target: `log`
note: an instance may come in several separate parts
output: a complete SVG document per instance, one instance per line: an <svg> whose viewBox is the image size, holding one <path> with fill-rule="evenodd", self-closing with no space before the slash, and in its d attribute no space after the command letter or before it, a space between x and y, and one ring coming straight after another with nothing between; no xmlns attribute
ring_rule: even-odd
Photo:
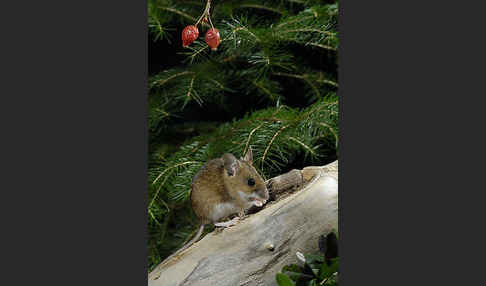
<svg viewBox="0 0 486 286"><path fill-rule="evenodd" d="M164 264L157 266L148 276L148 286L227 286L276 285L275 275L286 265L293 263L299 264L296 253L318 253L318 240L320 235L326 235L334 230L338 232L338 160L325 166L317 167L307 167L302 170L295 170L269 180L270 192L278 193L276 201L267 203L259 212L250 215L236 225L220 231L214 231L208 234L199 241ZM298 190L284 196L282 191L296 186L302 187Z"/></svg>

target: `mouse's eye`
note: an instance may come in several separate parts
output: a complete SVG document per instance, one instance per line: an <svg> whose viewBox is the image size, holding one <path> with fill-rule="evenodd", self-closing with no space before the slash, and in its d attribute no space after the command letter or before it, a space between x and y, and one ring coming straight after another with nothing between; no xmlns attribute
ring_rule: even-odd
<svg viewBox="0 0 486 286"><path fill-rule="evenodd" d="M255 184L255 180L253 178L249 178L247 183L248 183L249 186L254 186Z"/></svg>

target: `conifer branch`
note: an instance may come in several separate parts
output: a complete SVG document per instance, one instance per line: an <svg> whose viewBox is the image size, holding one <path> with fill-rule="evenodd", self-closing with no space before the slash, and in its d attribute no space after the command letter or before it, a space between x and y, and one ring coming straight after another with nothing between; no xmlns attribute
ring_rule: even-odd
<svg viewBox="0 0 486 286"><path fill-rule="evenodd" d="M335 144L337 149L338 143L338 136L335 130L328 124L321 122L319 122L320 125L329 129L334 136L335 138L336 144ZM323 136L325 136L324 134Z"/></svg>
<svg viewBox="0 0 486 286"><path fill-rule="evenodd" d="M301 75L295 74L286 73L278 72L274 72L272 73L273 75L282 76L291 77L304 80L307 78L309 78L309 75L305 74ZM338 84L335 82L330 80L322 79L315 79L316 82L320 82L328 84L333 86L338 87Z"/></svg>
<svg viewBox="0 0 486 286"><path fill-rule="evenodd" d="M328 31L316 29L310 28L303 28L301 29L295 29L279 31L280 34L298 32L315 32L324 34L329 36L334 37L336 36L336 33L333 33Z"/></svg>
<svg viewBox="0 0 486 286"><path fill-rule="evenodd" d="M162 180L162 182L154 195L148 207L149 211L151 209L153 204L158 196L160 192L160 191L169 177L168 175L167 178L166 176L163 182ZM163 200L161 200L164 204L167 208L167 206ZM169 209L168 210L169 212Z"/></svg>
<svg viewBox="0 0 486 286"><path fill-rule="evenodd" d="M313 16L308 16L300 18L297 18L291 21L281 23L276 26L277 28L281 28L283 26L293 24L300 22L307 21L305 20L313 19L318 17L318 15L315 11Z"/></svg>
<svg viewBox="0 0 486 286"><path fill-rule="evenodd" d="M160 225L159 221L157 220L150 208L149 207L148 212L153 220L159 225Z"/></svg>
<svg viewBox="0 0 486 286"><path fill-rule="evenodd" d="M162 38L165 33L164 29L163 29L161 24L159 20L160 19L158 19L154 17L150 17L149 20L149 27L156 31L157 34L156 39L161 38Z"/></svg>
<svg viewBox="0 0 486 286"><path fill-rule="evenodd" d="M160 9L168 11L179 15L194 22L198 20L194 17L186 13L181 11L174 8L168 7L159 7ZM207 27L211 27L206 23L200 23L203 25Z"/></svg>
<svg viewBox="0 0 486 286"><path fill-rule="evenodd" d="M188 91L186 95L187 98L190 98L192 89L193 89L194 79L195 81L195 75L194 75L191 80L190 85Z"/></svg>
<svg viewBox="0 0 486 286"><path fill-rule="evenodd" d="M233 34L234 34L239 31L242 30L246 32L252 36L258 41L260 42L261 41L259 37L258 37L253 33L246 27L242 26L241 26L239 27L238 27L232 30Z"/></svg>
<svg viewBox="0 0 486 286"><path fill-rule="evenodd" d="M168 7L160 7L160 9L175 13L179 15L192 21L195 21L198 20L194 17L188 14L174 8Z"/></svg>
<svg viewBox="0 0 486 286"><path fill-rule="evenodd" d="M209 80L213 82L217 85L222 89L225 89L225 87L219 82L213 79L211 79Z"/></svg>
<svg viewBox="0 0 486 286"><path fill-rule="evenodd" d="M326 45L324 45L316 43L308 43L308 45L314 46L329 50L333 51L337 51L337 49L333 47Z"/></svg>
<svg viewBox="0 0 486 286"><path fill-rule="evenodd" d="M320 97L320 93L316 86L312 84L312 82L306 77L301 78L310 86L318 98Z"/></svg>
<svg viewBox="0 0 486 286"><path fill-rule="evenodd" d="M315 151L311 148L302 142L295 138L291 136L288 136L289 139L294 141L301 145L302 146L307 150L310 152L314 155L316 155Z"/></svg>
<svg viewBox="0 0 486 286"><path fill-rule="evenodd" d="M303 4L307 1L301 0L287 0L288 2L295 3Z"/></svg>
<svg viewBox="0 0 486 286"><path fill-rule="evenodd" d="M183 71L185 72L181 72L168 77L169 78L157 80L153 82L152 86L154 86L156 84L160 86L164 85L164 84L173 79L177 77L190 74L194 74L194 72L190 71Z"/></svg>
<svg viewBox="0 0 486 286"><path fill-rule="evenodd" d="M256 131L264 125L262 124L252 130L251 131L248 136L248 140L247 141L244 149L243 154L247 154L246 153L248 150L248 148L251 137L255 131Z"/></svg>
<svg viewBox="0 0 486 286"><path fill-rule="evenodd" d="M151 183L154 184L158 181L160 177L166 173L168 171L175 168L185 165L190 164L195 164L200 162L194 161L186 161L188 162L183 162L170 167L166 169L158 175L154 181Z"/></svg>
<svg viewBox="0 0 486 286"><path fill-rule="evenodd" d="M314 113L323 109L324 108L328 107L330 105L337 105L338 103L337 99L336 101L333 101L327 102L321 105L316 105L311 109L307 112L302 114L302 117L308 117L312 115Z"/></svg>
<svg viewBox="0 0 486 286"><path fill-rule="evenodd" d="M264 93L268 95L272 98L276 98L276 94L275 96L271 91L266 88L261 84L256 82L257 81L252 81L253 85L254 85L258 88L262 90Z"/></svg>
<svg viewBox="0 0 486 286"><path fill-rule="evenodd" d="M338 83L335 82L330 80L322 79L318 79L315 81L320 82L322 82L333 86L336 87L338 87Z"/></svg>
<svg viewBox="0 0 486 286"><path fill-rule="evenodd" d="M281 127L274 135L271 139L264 152L261 163L262 164L261 168L263 169L263 164L266 156L272 144L277 136L286 128L290 126L291 125L288 125Z"/></svg>
<svg viewBox="0 0 486 286"><path fill-rule="evenodd" d="M240 4L242 5L238 5L238 7L243 8L253 8L266 10L274 12L282 15L283 13L283 12L275 8L268 7L263 5L253 4Z"/></svg>
<svg viewBox="0 0 486 286"><path fill-rule="evenodd" d="M191 59L190 62L193 63L195 58L202 52L210 47L206 45L207 46L202 46L198 49L194 49L192 50L196 52L194 54L193 52L190 56Z"/></svg>

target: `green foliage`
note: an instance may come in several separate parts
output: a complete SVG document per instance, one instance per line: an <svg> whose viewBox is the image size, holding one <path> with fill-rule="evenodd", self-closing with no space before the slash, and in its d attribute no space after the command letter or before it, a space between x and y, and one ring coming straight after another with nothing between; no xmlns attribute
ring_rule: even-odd
<svg viewBox="0 0 486 286"><path fill-rule="evenodd" d="M149 134L148 207L148 261L149 271L193 236L199 224L191 209L189 198L191 180L204 163L227 152L242 156L251 145L253 151L255 168L267 179L295 168L300 168L310 165L322 165L337 159L338 133L337 60L338 38L336 1L299 0L231 1L211 0L211 18L215 27L220 30L222 41L217 51L211 51L203 40L208 25L199 26L200 37L187 48L182 48L180 34L184 27L195 23L205 8L206 0L148 0L148 23L151 42L158 48L164 47L171 52L164 55L164 63L149 74L148 125ZM155 50L149 60L165 50Z"/></svg>
<svg viewBox="0 0 486 286"><path fill-rule="evenodd" d="M276 275L276 279L279 286L293 286L294 284L290 278L286 275L281 273L277 273Z"/></svg>
<svg viewBox="0 0 486 286"><path fill-rule="evenodd" d="M287 265L282 268L281 272L276 274L276 279L279 286L295 285L300 286L325 285L338 285L337 279L337 275L339 264L339 258L329 254L332 253L337 253L337 249L333 249L329 251L327 250L322 251L326 254L307 254L302 256L299 252L298 255L299 259L305 260L303 266L301 266L294 264ZM330 236L329 240L332 238L337 239L337 236ZM328 247L335 244L327 243Z"/></svg>
<svg viewBox="0 0 486 286"><path fill-rule="evenodd" d="M149 77L149 86L152 92L156 94L161 90L166 91L165 96L172 102L173 110L182 110L190 101L202 106L212 103L224 103L224 97L236 93L240 95L255 95L261 97L262 101L271 104L283 101L281 81L294 80L305 86L302 90L304 98L311 102L329 92L335 92L337 87L336 76L331 73L316 69L308 65L308 61L298 61L294 56L296 47L317 53L335 54L338 46L337 27L337 4L309 6L292 16L293 10L278 13L278 20L270 25L260 17L255 16L247 11L241 14L234 13L244 8L268 11L280 11L284 1L269 1L267 6L260 1L226 1L222 2L214 1L212 14L214 24L220 31L222 40L217 52L212 52L201 36L183 52L189 65L164 71ZM169 39L164 36L164 31L172 29L180 31L183 25L193 24L201 12L202 6L189 1L158 1L152 0L149 4L149 26L155 35L154 39ZM170 22L177 15L182 21ZM205 28L200 28L200 33L202 36ZM169 25L174 22L177 26ZM212 75L218 74L217 79ZM162 14L161 9L167 11ZM179 44L180 39L174 44ZM153 7L163 7L158 9Z"/></svg>
<svg viewBox="0 0 486 286"><path fill-rule="evenodd" d="M255 167L264 175L271 176L276 175L295 153L302 152L307 157L316 159L330 152L335 152L337 141L338 102L334 95L329 95L308 108L300 110L283 106L268 108L248 114L240 120L222 125L212 133L191 138L166 160L161 157L152 159L153 165L149 169L149 178L152 190L156 192L150 195L149 212L153 210L154 202L161 199L160 193L166 194L168 199L174 201L185 201L189 195L189 186L193 177L204 163L210 159L221 156L225 152L243 155L250 145L253 150ZM166 205L162 198L161 204Z"/></svg>

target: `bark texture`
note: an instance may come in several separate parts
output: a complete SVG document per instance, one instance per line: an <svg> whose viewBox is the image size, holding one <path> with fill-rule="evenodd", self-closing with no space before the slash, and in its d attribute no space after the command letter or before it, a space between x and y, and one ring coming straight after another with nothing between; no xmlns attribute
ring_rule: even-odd
<svg viewBox="0 0 486 286"><path fill-rule="evenodd" d="M298 262L295 252L310 253L317 252L319 236L338 229L338 161L325 166L317 167L308 167L301 170L295 170L269 180L270 192L276 200L268 203L258 212L250 215L236 225L219 232L214 231L166 263L157 267L149 274L148 285L157 286L224 286L276 285L275 275L285 265ZM294 192L289 194L285 191L293 188ZM295 192L295 187L301 188Z"/></svg>

